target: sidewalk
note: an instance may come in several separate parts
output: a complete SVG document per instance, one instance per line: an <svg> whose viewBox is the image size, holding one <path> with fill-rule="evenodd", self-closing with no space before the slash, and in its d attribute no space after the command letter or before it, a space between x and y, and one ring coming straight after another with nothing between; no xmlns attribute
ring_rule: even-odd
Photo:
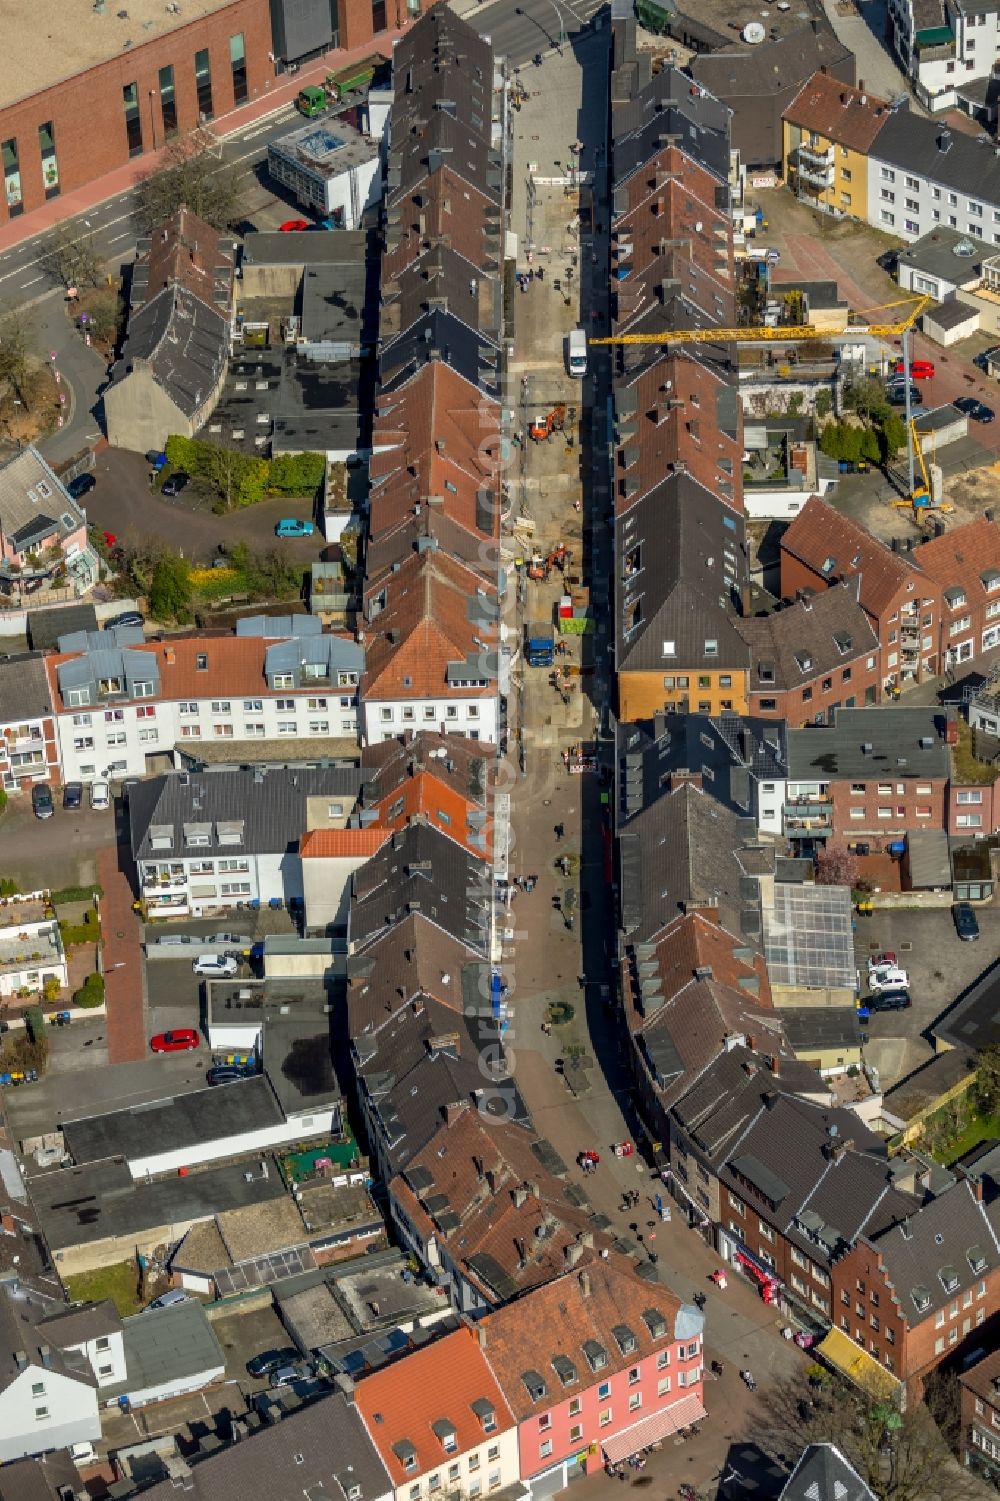
<svg viewBox="0 0 1000 1501"><path fill-rule="evenodd" d="M147 1055L140 921L132 909L133 894L128 879L120 868L119 848L114 845L99 852L97 864L97 879L103 890L101 910L104 943L103 958L106 989L106 1031L109 1059L112 1064L144 1060Z"/></svg>
<svg viewBox="0 0 1000 1501"><path fill-rule="evenodd" d="M0 254L52 228L118 196L129 192L163 160L169 148L148 152L108 174L42 205L31 213L0 226ZM408 21L401 28L384 31L363 46L349 51L335 49L291 75L280 75L261 97L212 122L207 128L221 141L236 135L277 113L291 103L304 85L322 82L326 74L379 51L390 57L393 43L410 27Z"/></svg>

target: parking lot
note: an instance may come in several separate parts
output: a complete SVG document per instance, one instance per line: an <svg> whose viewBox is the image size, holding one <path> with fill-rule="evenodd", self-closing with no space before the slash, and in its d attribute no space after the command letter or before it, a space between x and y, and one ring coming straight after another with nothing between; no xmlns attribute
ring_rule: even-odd
<svg viewBox="0 0 1000 1501"><path fill-rule="evenodd" d="M324 541L318 532L311 538L275 538L276 522L285 517L316 521L312 500L276 498L219 517L211 511L211 497L200 496L192 485L175 497L165 497L149 487L149 467L141 454L121 449L107 449L98 455L94 474L98 484L85 498L88 521L128 543L155 537L197 563L208 564L220 548L240 541L257 550L279 547L283 556L303 561L316 557Z"/></svg>
<svg viewBox="0 0 1000 1501"><path fill-rule="evenodd" d="M3 876L16 880L21 891L62 888L71 885L93 883L97 878L97 852L116 843L116 813L110 810L94 812L87 805L72 811L61 808L61 792L54 792L55 811L51 819L39 820L33 814L30 796L26 794L11 798L0 824L0 833L4 851Z"/></svg>
<svg viewBox="0 0 1000 1501"><path fill-rule="evenodd" d="M53 1066L40 1082L4 1092L11 1131L17 1141L40 1135L68 1121L161 1099L204 1087L210 1055L204 1046L190 1052L152 1056L139 1062L117 1064L113 1069L100 1065L107 1062L107 1050L102 1051L104 1019L77 1021L53 1035L65 1060L76 1050L78 1067Z"/></svg>
<svg viewBox="0 0 1000 1501"><path fill-rule="evenodd" d="M934 1022L996 959L1000 949L993 909L978 909L982 937L976 942L964 943L957 938L950 908L877 911L872 919L859 919L856 940L858 965L864 981L869 953L895 951L898 963L909 972L912 1007L902 1011L873 1014L866 1028L870 1040L865 1049L866 1060L878 1069L881 1086L887 1089L925 1062L934 1052L929 1033Z"/></svg>
<svg viewBox="0 0 1000 1501"><path fill-rule="evenodd" d="M246 1372L246 1363L251 1357L267 1350L294 1347L294 1343L283 1326L272 1305L271 1306L242 1313L234 1313L213 1321L212 1328L226 1355L226 1372L229 1379L238 1383L248 1392L267 1388L271 1382L269 1378L254 1380Z"/></svg>

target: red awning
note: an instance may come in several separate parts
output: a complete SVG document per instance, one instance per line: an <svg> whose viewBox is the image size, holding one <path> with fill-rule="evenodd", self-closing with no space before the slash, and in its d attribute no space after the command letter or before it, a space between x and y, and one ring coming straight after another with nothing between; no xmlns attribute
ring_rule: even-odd
<svg viewBox="0 0 1000 1501"><path fill-rule="evenodd" d="M628 1458L642 1448L706 1417L707 1413L699 1397L691 1394L642 1419L627 1429L601 1442L606 1459L612 1463Z"/></svg>

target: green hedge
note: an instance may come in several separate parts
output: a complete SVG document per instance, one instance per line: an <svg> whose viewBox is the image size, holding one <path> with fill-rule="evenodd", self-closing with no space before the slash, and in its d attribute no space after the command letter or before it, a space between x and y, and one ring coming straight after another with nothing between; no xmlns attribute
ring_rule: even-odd
<svg viewBox="0 0 1000 1501"><path fill-rule="evenodd" d="M99 897L103 896L103 891L100 885L95 883L91 885L69 887L51 892L50 899L53 905L85 900L95 896Z"/></svg>
<svg viewBox="0 0 1000 1501"><path fill-rule="evenodd" d="M82 987L74 992L73 999L74 1004L82 1008L96 1008L103 1004L105 997L105 984L103 976L95 972L87 977Z"/></svg>
<svg viewBox="0 0 1000 1501"><path fill-rule="evenodd" d="M201 480L216 493L223 509L236 509L256 504L269 495L315 495L323 483L326 459L321 453L280 454L269 460L219 445L172 434L167 440L165 451L171 466L185 471Z"/></svg>
<svg viewBox="0 0 1000 1501"><path fill-rule="evenodd" d="M59 929L64 947L68 948L79 944L98 941L100 937L100 921L96 909L91 909L84 913L83 922L79 924L71 924L63 921L59 921Z"/></svg>

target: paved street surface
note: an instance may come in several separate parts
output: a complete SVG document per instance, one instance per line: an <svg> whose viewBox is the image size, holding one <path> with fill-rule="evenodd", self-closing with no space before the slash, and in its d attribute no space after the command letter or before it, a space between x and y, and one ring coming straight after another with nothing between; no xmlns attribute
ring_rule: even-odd
<svg viewBox="0 0 1000 1501"><path fill-rule="evenodd" d="M612 1144L637 1137L626 1039L618 1013L605 1004L615 940L615 900L604 875L608 821L598 774L571 774L562 756L583 743L592 751L609 691L610 502L602 463L609 357L592 348L590 374L581 382L567 377L563 341L572 326L605 327L607 274L604 236L590 232L606 211L603 129L608 33L597 31L520 75L531 97L514 119L514 197L511 223L520 240L519 270L542 271L515 300L516 335L508 398L522 429L559 401L569 408L565 430L540 444L525 440L508 470L511 514L534 527L509 545L515 557L564 545L571 551L564 575L555 570L546 582L521 581L517 607L511 599L506 625L517 643L524 620L548 620L559 596L573 579L594 586L594 634L566 639L566 654L555 659L560 685L553 687L549 669L527 667L518 656L512 672L510 767L522 756L524 769L513 788L513 874L540 878L533 893L517 892L509 914L505 970L514 1014L509 1039L514 1073L538 1131L550 1140L595 1205L619 1231L656 1254L659 1275L683 1300L703 1291L707 1298L706 1358L724 1363L724 1377L706 1384L709 1419L696 1439L669 1444L651 1458L646 1474L671 1491L682 1480L706 1488L732 1465L747 1476L758 1459L739 1438L752 1430L751 1399L737 1377L741 1367L776 1373L801 1368L806 1357L775 1334L782 1317L737 1277L722 1294L707 1280L718 1259L676 1209L670 1223L659 1223L654 1200L662 1186L641 1157L615 1159ZM537 162L538 177L565 177L574 139L583 141L582 170L597 173L594 202L557 182L527 193L527 162ZM575 1007L571 1022L545 1031L547 1006L557 999ZM585 1147L600 1152L601 1166L585 1180L574 1160ZM555 1069L576 1057L582 1077L570 1090ZM618 1492L619 1482L602 1476L587 1483L593 1498ZM639 1207L620 1209L624 1189L639 1189ZM610 765L610 742L597 745Z"/></svg>
<svg viewBox="0 0 1000 1501"><path fill-rule="evenodd" d="M869 92L889 100L901 94L910 94L908 83L893 55L886 37L886 0L868 0L851 7L853 14L845 15L840 13L837 0L823 0L826 14L839 40L855 54L857 75ZM914 113L928 114L914 96L910 95L910 108Z"/></svg>

